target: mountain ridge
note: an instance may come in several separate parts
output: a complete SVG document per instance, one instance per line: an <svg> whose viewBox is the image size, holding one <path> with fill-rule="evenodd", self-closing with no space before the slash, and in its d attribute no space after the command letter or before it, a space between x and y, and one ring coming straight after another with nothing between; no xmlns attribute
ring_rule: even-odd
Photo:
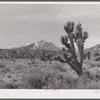
<svg viewBox="0 0 100 100"><path fill-rule="evenodd" d="M11 49L24 49L29 50L27 49L32 50L43 50L56 51L60 51L61 50L59 46L58 48L54 43L45 41L46 40L40 40L40 41L28 44L28 45L18 47L14 47Z"/></svg>
<svg viewBox="0 0 100 100"><path fill-rule="evenodd" d="M91 56L94 57L96 56L96 54L100 55L100 44L98 44L94 46L84 50L85 53L90 52Z"/></svg>
<svg viewBox="0 0 100 100"><path fill-rule="evenodd" d="M53 51L61 51L62 49L61 48L56 46L54 43L45 41L46 40L43 40L36 42L25 45L24 46L14 47L10 49L8 49L9 50L23 50L21 51L26 50L24 51L31 50L40 50ZM91 57L96 57L94 56L98 53L99 56L100 54L100 44L98 44L94 46L89 48L85 48L84 51L85 54L89 52L91 53ZM1 49L3 50L7 50L7 49Z"/></svg>

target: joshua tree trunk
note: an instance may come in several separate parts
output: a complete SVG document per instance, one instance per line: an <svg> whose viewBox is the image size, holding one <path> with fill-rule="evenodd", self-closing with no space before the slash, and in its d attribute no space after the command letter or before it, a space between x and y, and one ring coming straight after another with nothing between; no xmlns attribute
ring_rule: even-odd
<svg viewBox="0 0 100 100"><path fill-rule="evenodd" d="M80 65L79 63L75 65L76 71L76 73L80 76L83 74L82 65Z"/></svg>
<svg viewBox="0 0 100 100"><path fill-rule="evenodd" d="M69 64L67 61L67 63L79 76L83 74L82 65L78 62L74 62L72 65L71 61Z"/></svg>

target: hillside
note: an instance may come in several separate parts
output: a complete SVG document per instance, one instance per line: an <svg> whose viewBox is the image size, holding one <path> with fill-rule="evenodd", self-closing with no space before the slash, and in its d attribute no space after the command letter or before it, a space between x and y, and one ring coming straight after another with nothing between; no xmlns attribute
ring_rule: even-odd
<svg viewBox="0 0 100 100"><path fill-rule="evenodd" d="M97 45L84 50L84 53L90 52L92 58L93 57L97 57L95 56L100 55L100 44L97 44Z"/></svg>

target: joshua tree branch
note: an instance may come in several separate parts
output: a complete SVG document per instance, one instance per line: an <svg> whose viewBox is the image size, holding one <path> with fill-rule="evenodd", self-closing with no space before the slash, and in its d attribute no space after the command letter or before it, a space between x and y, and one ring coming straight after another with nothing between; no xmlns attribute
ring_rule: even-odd
<svg viewBox="0 0 100 100"><path fill-rule="evenodd" d="M71 52L73 56L73 57L77 63L78 61L76 56L75 49L73 39L73 35L71 34L68 35L69 39L71 48Z"/></svg>
<svg viewBox="0 0 100 100"><path fill-rule="evenodd" d="M84 46L82 39L77 41L77 46L79 50L80 58L80 65L84 64L83 63L83 58L84 60L83 56L83 52Z"/></svg>

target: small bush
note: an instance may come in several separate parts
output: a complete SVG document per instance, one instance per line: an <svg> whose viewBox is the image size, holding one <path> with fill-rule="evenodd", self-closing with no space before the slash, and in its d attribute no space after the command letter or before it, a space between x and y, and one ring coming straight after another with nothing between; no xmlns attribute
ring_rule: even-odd
<svg viewBox="0 0 100 100"><path fill-rule="evenodd" d="M42 70L41 68L41 70L37 68L33 68L33 70L27 73L25 73L25 76L23 73L22 81L23 87L21 88L32 89L41 89L45 88L50 89L56 89L61 88L61 84L62 80L61 82L63 76L59 73L60 72L52 69L46 70L48 69L43 70L45 69Z"/></svg>
<svg viewBox="0 0 100 100"><path fill-rule="evenodd" d="M0 68L4 68L6 65L0 63Z"/></svg>
<svg viewBox="0 0 100 100"><path fill-rule="evenodd" d="M92 77L92 79L90 75L89 77L87 73L84 73L84 75L78 78L77 79L74 85L74 89L96 89L96 78Z"/></svg>
<svg viewBox="0 0 100 100"><path fill-rule="evenodd" d="M3 87L5 89L18 89L18 86L12 82L8 82L4 84Z"/></svg>
<svg viewBox="0 0 100 100"><path fill-rule="evenodd" d="M21 65L19 65L15 67L15 71L23 70L23 66Z"/></svg>
<svg viewBox="0 0 100 100"><path fill-rule="evenodd" d="M100 56L97 56L95 59L95 61L100 61Z"/></svg>
<svg viewBox="0 0 100 100"><path fill-rule="evenodd" d="M53 65L49 66L50 68L61 71L62 72L66 72L66 69L62 67L64 66L62 64L54 63Z"/></svg>
<svg viewBox="0 0 100 100"><path fill-rule="evenodd" d="M10 72L10 68L8 67L5 68L1 71L5 74L8 74L6 73Z"/></svg>
<svg viewBox="0 0 100 100"><path fill-rule="evenodd" d="M42 89L42 88L45 84L45 77L43 73L42 73L38 70L36 71L35 69L35 71L28 73L24 76L22 78L24 87L28 89Z"/></svg>

